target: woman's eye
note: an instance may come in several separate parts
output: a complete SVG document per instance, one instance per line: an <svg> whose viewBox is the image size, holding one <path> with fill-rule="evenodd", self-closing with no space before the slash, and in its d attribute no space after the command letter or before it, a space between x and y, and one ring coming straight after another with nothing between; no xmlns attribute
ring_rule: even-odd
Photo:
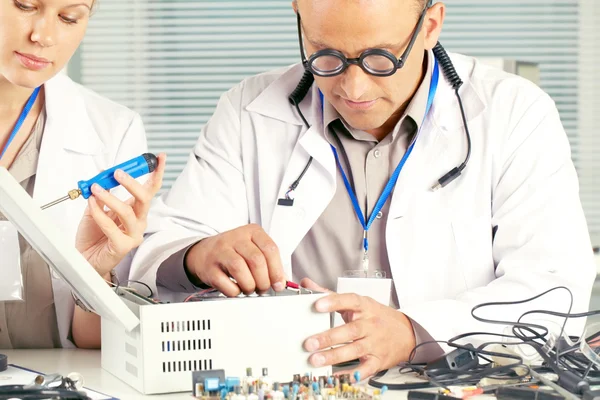
<svg viewBox="0 0 600 400"><path fill-rule="evenodd" d="M16 6L18 8L24 11L31 11L35 8L27 5L15 0L14 3Z"/></svg>
<svg viewBox="0 0 600 400"><path fill-rule="evenodd" d="M66 23L69 24L75 24L77 23L77 19L69 18L64 16L60 16L61 20Z"/></svg>

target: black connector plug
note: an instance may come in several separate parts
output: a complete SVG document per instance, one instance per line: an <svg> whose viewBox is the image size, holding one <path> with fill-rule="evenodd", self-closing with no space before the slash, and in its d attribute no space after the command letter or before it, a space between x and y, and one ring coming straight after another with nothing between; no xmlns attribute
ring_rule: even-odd
<svg viewBox="0 0 600 400"><path fill-rule="evenodd" d="M562 396L548 391L528 388L508 387L502 387L497 389L496 394L496 399L501 400L562 400L565 398Z"/></svg>
<svg viewBox="0 0 600 400"><path fill-rule="evenodd" d="M459 167L455 167L438 180L436 184L431 188L434 192L446 186L457 178L461 175L461 171Z"/></svg>
<svg viewBox="0 0 600 400"><path fill-rule="evenodd" d="M600 400L600 390L588 390L584 391L582 399L585 400Z"/></svg>
<svg viewBox="0 0 600 400"><path fill-rule="evenodd" d="M470 370L478 366L478 357L475 349L472 344L467 344L460 348L456 349L433 361L427 364L426 370L456 370L463 371Z"/></svg>

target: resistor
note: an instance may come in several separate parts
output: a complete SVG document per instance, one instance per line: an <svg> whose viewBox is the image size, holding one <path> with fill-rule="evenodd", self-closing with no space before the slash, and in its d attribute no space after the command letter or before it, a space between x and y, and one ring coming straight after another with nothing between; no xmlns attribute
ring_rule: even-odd
<svg viewBox="0 0 600 400"><path fill-rule="evenodd" d="M196 397L198 398L202 396L204 392L204 386L203 384L198 382L198 383L195 384L194 397Z"/></svg>
<svg viewBox="0 0 600 400"><path fill-rule="evenodd" d="M313 392L316 394L320 393L320 388L318 383L317 382L313 382L312 385Z"/></svg>
<svg viewBox="0 0 600 400"><path fill-rule="evenodd" d="M248 391L248 393L247 400L258 400L258 396L255 392L255 387L253 386L249 386Z"/></svg>

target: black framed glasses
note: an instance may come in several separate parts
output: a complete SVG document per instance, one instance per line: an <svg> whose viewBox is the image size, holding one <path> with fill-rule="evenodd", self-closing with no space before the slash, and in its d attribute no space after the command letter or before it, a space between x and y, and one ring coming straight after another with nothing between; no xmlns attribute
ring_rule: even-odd
<svg viewBox="0 0 600 400"><path fill-rule="evenodd" d="M307 60L304 50L302 34L301 18L298 12L297 17L299 44L302 62L305 69L310 71L314 75L324 77L332 77L341 74L351 65L356 65L361 67L364 72L376 76L384 77L393 75L399 69L403 68L424 22L426 13L432 1L428 1L421 15L407 47L399 59L389 51L381 49L367 49L357 58L347 58L341 51L330 49L326 49L318 51L313 54Z"/></svg>

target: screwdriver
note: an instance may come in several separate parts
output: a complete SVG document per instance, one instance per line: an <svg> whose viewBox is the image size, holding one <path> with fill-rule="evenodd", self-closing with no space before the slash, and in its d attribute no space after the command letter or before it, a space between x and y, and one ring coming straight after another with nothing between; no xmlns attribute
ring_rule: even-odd
<svg viewBox="0 0 600 400"><path fill-rule="evenodd" d="M97 184L106 190L109 190L120 185L114 177L114 173L117 169L121 169L135 179L152 172L156 169L158 162L157 158L154 154L148 153L144 154L104 171L92 178L86 181L83 180L78 182L78 188L69 191L67 195L59 199L45 205L41 207L42 211L46 209L70 199L71 200L78 199L81 195L84 199L88 199L92 195L91 188L93 184Z"/></svg>

